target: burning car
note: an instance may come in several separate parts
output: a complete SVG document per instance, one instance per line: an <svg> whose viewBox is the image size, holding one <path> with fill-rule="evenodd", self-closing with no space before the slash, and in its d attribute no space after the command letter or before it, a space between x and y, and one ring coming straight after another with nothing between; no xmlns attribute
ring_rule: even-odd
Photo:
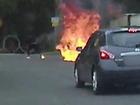
<svg viewBox="0 0 140 105"><path fill-rule="evenodd" d="M81 52L76 59L75 63L74 72L76 87L82 87L87 83L91 83L93 88L93 92L96 94L103 92L103 90L113 86L127 86L131 84L133 84L133 86L140 84L140 28L138 27L128 27L124 28L120 28L101 30L97 31L93 34L92 34L83 50Z"/></svg>
<svg viewBox="0 0 140 105"><path fill-rule="evenodd" d="M80 46L80 47L84 48L85 45L91 34L98 30L100 26L100 22L101 18L98 12L94 11L95 10L90 11L79 8L72 3L62 3L60 7L61 7L62 15L62 29L60 41L56 47L57 50L60 50L61 54L64 59L64 61L75 61L76 57L78 56L79 52L77 52L76 48Z"/></svg>

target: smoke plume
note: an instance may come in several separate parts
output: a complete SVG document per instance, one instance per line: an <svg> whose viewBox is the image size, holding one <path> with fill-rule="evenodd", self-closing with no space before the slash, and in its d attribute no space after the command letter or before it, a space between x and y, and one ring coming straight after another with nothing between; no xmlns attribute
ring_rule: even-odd
<svg viewBox="0 0 140 105"><path fill-rule="evenodd" d="M113 1L116 1L114 0L63 0L61 1L67 4L71 4L72 7L73 5L77 7L78 8L87 10L92 11L93 11L93 10L98 12L101 16L101 24L102 26L100 27L105 27L109 25L109 21L112 19L120 17L124 12L124 7L123 5Z"/></svg>

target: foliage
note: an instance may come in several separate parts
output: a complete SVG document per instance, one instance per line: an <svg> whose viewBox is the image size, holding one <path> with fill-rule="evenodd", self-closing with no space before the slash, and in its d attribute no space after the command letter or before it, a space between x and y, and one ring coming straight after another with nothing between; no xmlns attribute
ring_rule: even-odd
<svg viewBox="0 0 140 105"><path fill-rule="evenodd" d="M21 43L26 43L25 41L30 39L33 40L41 35L41 34L46 33L50 33L53 29L51 25L51 17L55 15L55 9L56 5L54 0L0 0L0 18L2 21L4 26L0 27L0 42L4 36L10 34L12 35L16 34L21 39Z"/></svg>
<svg viewBox="0 0 140 105"><path fill-rule="evenodd" d="M18 32L25 33L23 32L27 30L25 29L27 25L27 28L31 28L33 27L31 26L35 26L34 28L35 32L37 27L38 32L35 33L41 34L40 33L39 31L45 31L45 27L47 32L50 29L51 25L50 20L51 16L54 16L55 14L55 1L53 0L0 0L0 18L2 17L5 23L8 30L14 30ZM24 30L20 30L20 28L22 29ZM37 26L40 25L39 27ZM13 29L8 29L11 28ZM15 28L17 29L14 29Z"/></svg>
<svg viewBox="0 0 140 105"><path fill-rule="evenodd" d="M12 13L16 11L17 5L18 0L0 0L0 14L3 15L8 13Z"/></svg>

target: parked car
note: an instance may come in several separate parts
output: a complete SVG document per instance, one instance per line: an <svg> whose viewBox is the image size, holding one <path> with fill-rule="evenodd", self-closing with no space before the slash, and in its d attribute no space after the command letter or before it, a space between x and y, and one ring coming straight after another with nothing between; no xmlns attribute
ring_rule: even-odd
<svg viewBox="0 0 140 105"><path fill-rule="evenodd" d="M111 29L100 30L91 35L84 49L82 49L75 62L74 70L74 74L76 85L76 87L82 87L87 83L91 83L93 88L93 92L96 94L102 93L107 87L114 86L125 86L132 85L133 83L134 86L140 84L140 28L138 27L129 27L121 28L123 27L119 28Z"/></svg>

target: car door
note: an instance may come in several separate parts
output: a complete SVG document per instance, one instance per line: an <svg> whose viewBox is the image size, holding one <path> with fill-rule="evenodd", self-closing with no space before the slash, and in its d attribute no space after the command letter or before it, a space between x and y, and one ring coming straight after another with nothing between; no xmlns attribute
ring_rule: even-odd
<svg viewBox="0 0 140 105"><path fill-rule="evenodd" d="M79 63L80 65L79 66L80 70L79 68L80 72L79 70L80 74L80 79L86 82L90 82L92 78L91 79L92 69L92 65L94 61L94 56L95 58L96 54L94 51L95 51L94 46L95 43L97 43L98 35L99 37L99 32L95 32L89 39L83 51L82 50L80 57L81 55Z"/></svg>

